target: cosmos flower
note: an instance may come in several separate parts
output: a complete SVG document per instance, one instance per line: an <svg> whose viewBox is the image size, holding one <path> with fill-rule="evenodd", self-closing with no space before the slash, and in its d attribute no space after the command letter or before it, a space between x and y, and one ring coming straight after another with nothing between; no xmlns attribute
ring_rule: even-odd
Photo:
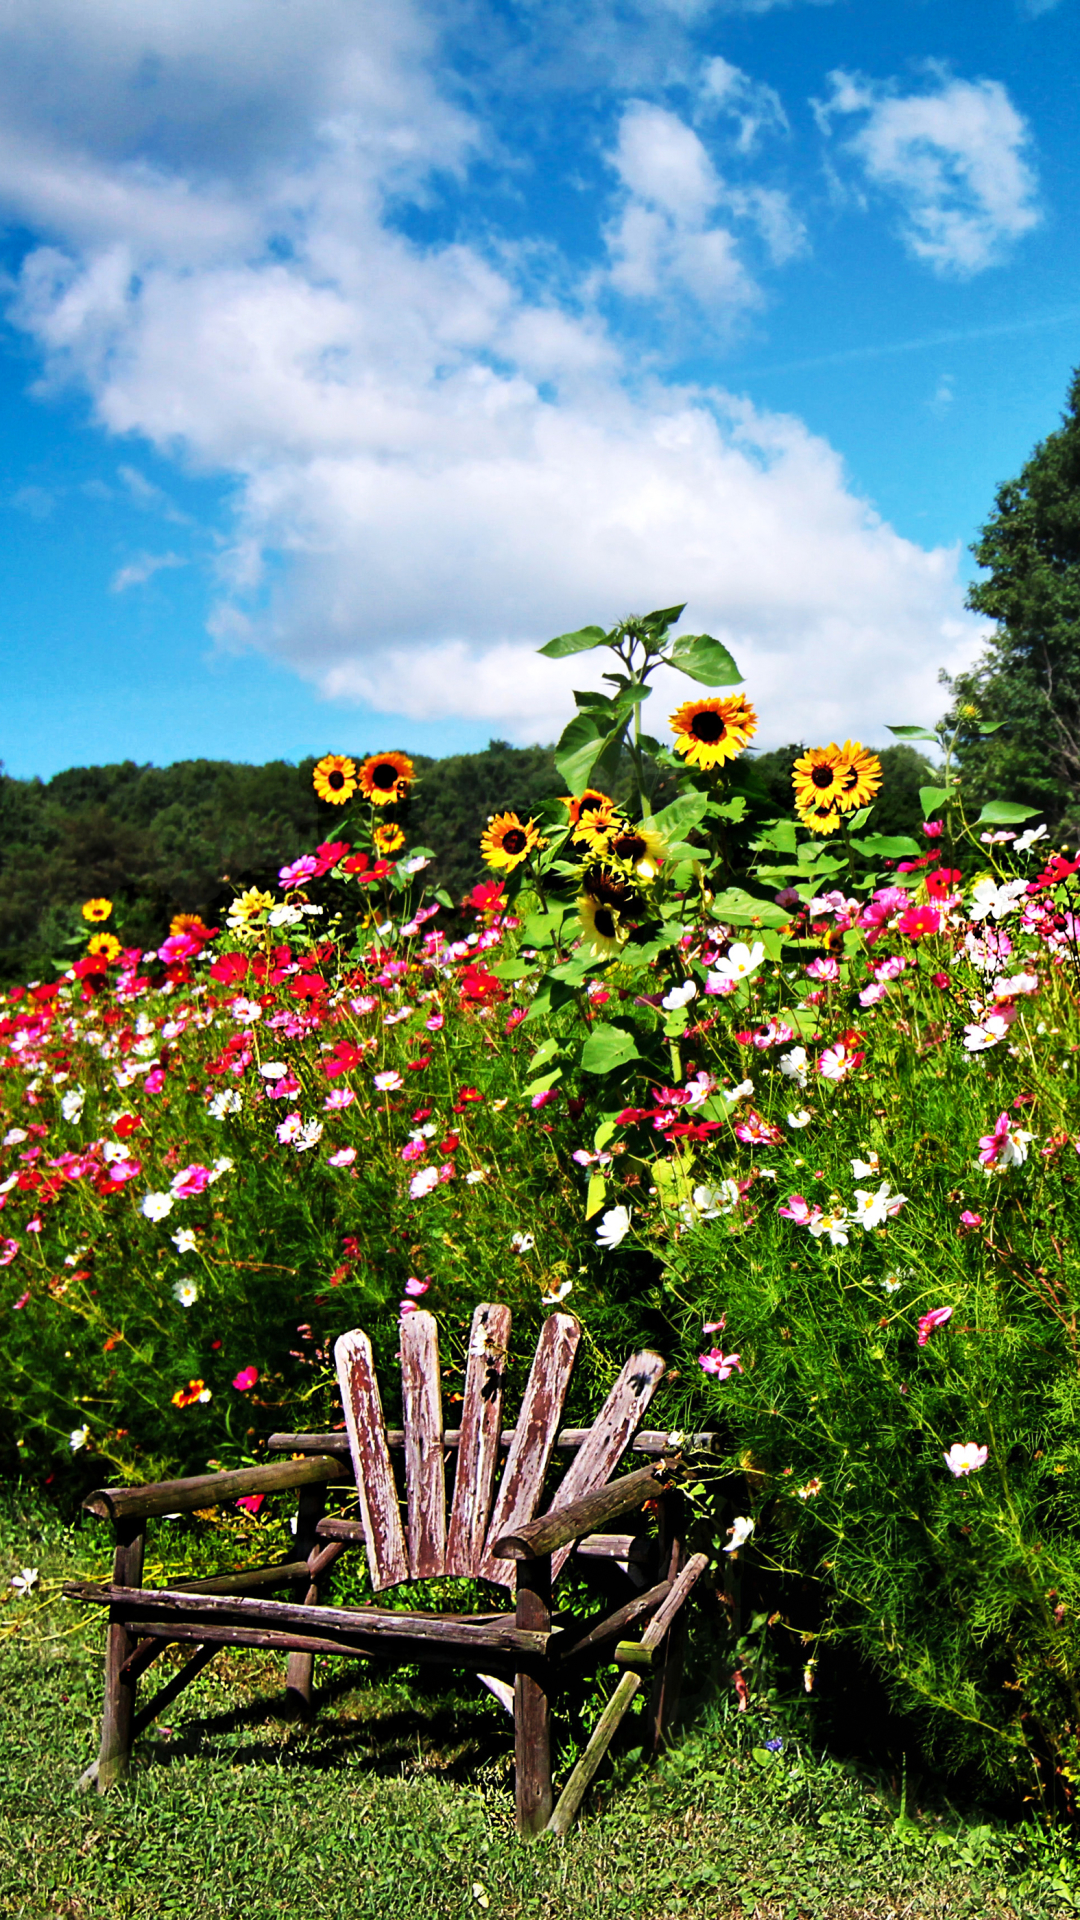
<svg viewBox="0 0 1080 1920"><path fill-rule="evenodd" d="M619 1246L630 1231L632 1209L624 1205L619 1205L606 1211L602 1216L601 1223L597 1231L597 1243L608 1250L613 1250Z"/></svg>
<svg viewBox="0 0 1080 1920"><path fill-rule="evenodd" d="M974 1443L955 1443L943 1456L947 1467L954 1477L960 1478L980 1470L986 1464L988 1457L988 1447Z"/></svg>

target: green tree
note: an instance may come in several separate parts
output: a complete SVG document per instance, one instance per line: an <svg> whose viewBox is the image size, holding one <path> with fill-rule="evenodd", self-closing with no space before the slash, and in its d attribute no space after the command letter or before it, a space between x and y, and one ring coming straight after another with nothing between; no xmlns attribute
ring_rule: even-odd
<svg viewBox="0 0 1080 1920"><path fill-rule="evenodd" d="M1080 825L1080 368L1073 374L1061 427L1037 445L1018 477L997 489L994 511L971 550L986 575L970 587L967 606L998 623L982 655L971 670L946 681L952 698L946 726L957 731L956 756L969 802L1005 797L1043 808L1051 825L1072 830ZM998 730L985 736L978 727L996 723Z"/></svg>

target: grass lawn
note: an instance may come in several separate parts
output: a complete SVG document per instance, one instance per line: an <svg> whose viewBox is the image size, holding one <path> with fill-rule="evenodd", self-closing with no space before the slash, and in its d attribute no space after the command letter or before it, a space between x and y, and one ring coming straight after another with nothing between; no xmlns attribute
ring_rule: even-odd
<svg viewBox="0 0 1080 1920"><path fill-rule="evenodd" d="M774 1757L759 1744L767 1735L715 1699L698 1701L679 1743L654 1771L624 1752L566 1843L520 1843L513 1832L511 1723L494 1701L478 1691L449 1692L412 1677L369 1677L361 1665L323 1663L320 1719L308 1728L280 1718L283 1658L227 1650L181 1697L143 1746L132 1785L103 1800L79 1795L74 1782L97 1749L104 1620L63 1600L58 1585L69 1574L100 1572L107 1549L105 1529L70 1530L33 1499L10 1497L0 1507L0 1578L9 1595L0 1613L0 1704L4 1761L0 1782L0 1914L46 1920L149 1920L149 1916L300 1920L323 1914L358 1920L566 1917L571 1920L726 1920L728 1915L767 1920L858 1920L975 1915L1022 1920L1080 1912L1080 1883L1067 1842L909 1806L905 1818L889 1791L847 1766L791 1745ZM39 1569L39 1583L24 1597L6 1586L24 1564ZM181 1552L206 1551L188 1535Z"/></svg>

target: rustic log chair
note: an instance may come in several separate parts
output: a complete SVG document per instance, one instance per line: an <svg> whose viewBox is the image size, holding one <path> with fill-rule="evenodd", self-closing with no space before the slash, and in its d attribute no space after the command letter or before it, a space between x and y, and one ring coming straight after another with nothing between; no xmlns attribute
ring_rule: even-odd
<svg viewBox="0 0 1080 1920"><path fill-rule="evenodd" d="M436 1322L418 1310L400 1323L404 1433L387 1432L368 1337L359 1330L342 1336L335 1349L346 1433L272 1436L271 1446L301 1457L261 1467L93 1493L83 1505L115 1526L112 1584L66 1582L66 1594L110 1609L100 1758L82 1779L102 1792L125 1775L134 1740L224 1645L268 1647L288 1652L287 1690L294 1712L310 1711L314 1654L368 1655L408 1662L432 1662L473 1671L514 1716L517 1820L521 1833L566 1832L618 1725L647 1673L653 1679L645 1732L653 1749L663 1743L677 1704L683 1645L682 1605L708 1562L683 1547L678 1468L667 1434L637 1432L665 1366L647 1351L628 1360L591 1429L558 1431L581 1328L574 1316L556 1311L544 1322L516 1427L502 1430L502 1406L510 1311L487 1303L472 1318L460 1431L444 1432ZM146 1520L291 1487L300 1493L294 1552L284 1563L155 1590L141 1585ZM363 1544L374 1592L440 1575L470 1576L516 1591L515 1611L464 1614L333 1607L320 1603L324 1579L342 1551ZM611 1659L625 1670L557 1804L552 1810L550 1699ZM552 1614L552 1584L572 1552L578 1572L593 1570L620 1604L600 1620ZM190 1659L137 1714L136 1683L168 1643L194 1643ZM362 1521L325 1516L325 1489L354 1475ZM658 1540L602 1530L649 1504L659 1517ZM536 1517L550 1459L556 1446L574 1455L546 1512ZM653 1463L610 1479L630 1444ZM405 1527L390 1454L396 1447L404 1450ZM452 1504L446 1521L446 1451L456 1454ZM251 1596L288 1586L288 1602ZM645 1622L640 1641L620 1638L633 1624ZM497 1491L496 1468L503 1447L509 1450Z"/></svg>

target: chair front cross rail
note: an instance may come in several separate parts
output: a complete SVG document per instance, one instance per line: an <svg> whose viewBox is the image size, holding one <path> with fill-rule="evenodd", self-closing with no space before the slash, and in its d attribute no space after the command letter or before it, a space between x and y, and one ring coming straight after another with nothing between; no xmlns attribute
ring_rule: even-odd
<svg viewBox="0 0 1080 1920"><path fill-rule="evenodd" d="M334 1349L346 1428L329 1434L274 1434L269 1445L293 1459L144 1486L98 1489L83 1505L114 1525L112 1580L66 1582L69 1597L108 1608L105 1697L99 1758L82 1781L103 1791L127 1773L133 1741L222 1647L251 1647L288 1654L286 1699L292 1712L311 1713L314 1657L356 1655L465 1670L481 1681L514 1716L517 1819L522 1834L565 1830L646 1672L653 1680L643 1731L654 1746L668 1737L682 1656L681 1607L706 1561L686 1558L679 1482L681 1449L713 1446L713 1434L685 1436L644 1429L641 1422L665 1370L659 1356L646 1352L627 1360L590 1428L563 1426L563 1412L582 1330L573 1316L557 1311L545 1319L515 1425L502 1419L511 1315L506 1306L485 1304L472 1317L459 1430L443 1428L438 1333L433 1316L421 1310L406 1317L401 1328L403 1429L387 1429L371 1344L360 1330L342 1336ZM299 1505L291 1554L277 1563L151 1589L142 1583L147 1520L210 1508L247 1496L295 1492ZM553 1813L552 1709L588 1667L614 1662L629 1667ZM487 1584L495 1606L488 1612L423 1611L381 1603L382 1591L450 1576ZM326 1603L326 1586L338 1556L359 1546L366 1554L374 1604L340 1607ZM602 1608L576 1614L554 1606L551 1590L570 1554L577 1574L601 1592ZM186 1661L136 1713L136 1687L161 1651L170 1645L189 1649ZM325 1513L327 1489L356 1488L360 1519ZM551 1463L559 1450L572 1457L541 1513ZM634 1452L647 1463L620 1475L619 1462Z"/></svg>

